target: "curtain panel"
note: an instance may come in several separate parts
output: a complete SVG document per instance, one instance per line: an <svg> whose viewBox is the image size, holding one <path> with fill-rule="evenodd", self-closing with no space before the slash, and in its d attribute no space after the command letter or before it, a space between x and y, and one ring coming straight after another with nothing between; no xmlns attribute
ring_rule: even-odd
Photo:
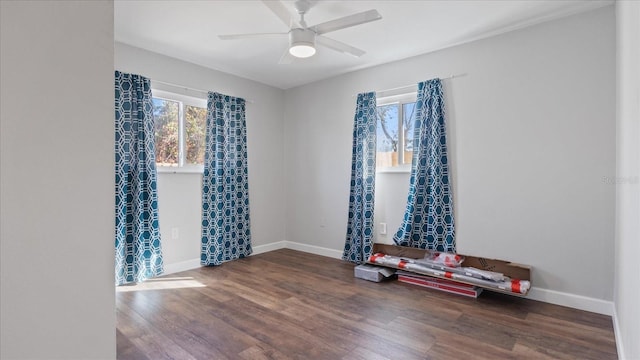
<svg viewBox="0 0 640 360"><path fill-rule="evenodd" d="M377 115L376 96L374 92L358 94L354 119L350 189L347 231L345 244L342 258L353 263L362 263L368 258L372 250L372 239L374 227L374 210L375 176Z"/></svg>
<svg viewBox="0 0 640 360"><path fill-rule="evenodd" d="M141 76L115 71L115 224L116 228L115 241L115 281L117 285L133 282L139 282L163 274L163 261L159 228L154 135L154 122L150 80Z"/></svg>
<svg viewBox="0 0 640 360"><path fill-rule="evenodd" d="M216 93L208 93L205 160L202 189L202 218L201 265L219 265L225 262L248 256L252 253L250 224L246 126L245 115L245 100Z"/></svg>
<svg viewBox="0 0 640 360"><path fill-rule="evenodd" d="M455 252L453 200L450 184L446 139L446 129L444 109L444 97L440 78L418 83L418 93L416 105L416 115L414 131L414 148L407 204L402 224L394 237L394 242L399 245L448 252Z"/></svg>

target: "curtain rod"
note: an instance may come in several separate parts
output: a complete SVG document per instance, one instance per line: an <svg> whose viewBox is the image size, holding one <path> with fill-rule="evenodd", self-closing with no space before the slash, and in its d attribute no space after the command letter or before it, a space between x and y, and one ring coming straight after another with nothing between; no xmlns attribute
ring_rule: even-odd
<svg viewBox="0 0 640 360"><path fill-rule="evenodd" d="M372 92L381 93L399 90L413 88L411 87L416 87L417 89L417 83L413 84L382 90L376 90ZM466 73L460 73L462 74L458 74L447 76L449 77L440 78L440 80L446 80L455 78L465 76L468 74ZM356 94L352 96L356 96L358 94Z"/></svg>
<svg viewBox="0 0 640 360"><path fill-rule="evenodd" d="M173 87L183 89L189 91L198 92L204 94L208 96L209 91L200 89L192 88L177 84L167 82L158 80L151 79L152 84L153 82ZM246 102L254 104L254 101L249 99L245 99ZM232 96L234 95L230 95L228 96Z"/></svg>

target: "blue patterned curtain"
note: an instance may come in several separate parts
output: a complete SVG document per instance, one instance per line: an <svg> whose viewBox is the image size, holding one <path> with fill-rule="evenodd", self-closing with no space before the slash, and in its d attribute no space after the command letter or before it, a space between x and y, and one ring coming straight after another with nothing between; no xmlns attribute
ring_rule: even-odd
<svg viewBox="0 0 640 360"><path fill-rule="evenodd" d="M449 180L448 159L447 155L443 92L440 78L418 83L417 109L414 131L414 150L411 170L410 185L406 209L402 224L394 237L395 243L399 245L440 251L455 252L453 208L453 200Z"/></svg>
<svg viewBox="0 0 640 360"><path fill-rule="evenodd" d="M245 110L245 99L209 92L206 125L206 145L203 181L201 265L218 265L224 262L248 256L252 253L250 228L249 199Z"/></svg>
<svg viewBox="0 0 640 360"><path fill-rule="evenodd" d="M356 263L362 263L370 256L372 246L375 181L376 144L377 114L375 92L358 94L354 121L353 142L348 221L345 246L342 259Z"/></svg>
<svg viewBox="0 0 640 360"><path fill-rule="evenodd" d="M163 273L163 260L160 240L157 193L154 136L154 122L150 80L141 76L115 71L115 186L116 190L115 203L116 234L115 239L115 280L117 285L133 282L140 282Z"/></svg>

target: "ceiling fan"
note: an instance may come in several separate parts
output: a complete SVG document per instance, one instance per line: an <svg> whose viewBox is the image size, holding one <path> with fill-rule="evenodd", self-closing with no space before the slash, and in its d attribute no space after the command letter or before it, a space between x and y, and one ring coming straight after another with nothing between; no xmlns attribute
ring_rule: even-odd
<svg viewBox="0 0 640 360"><path fill-rule="evenodd" d="M311 9L313 3L308 0L301 0L295 1L294 6L301 19L297 23L282 1L266 0L261 1L281 20L291 29L286 33L262 33L219 35L220 40L232 40L273 36L289 35L289 47L278 63L283 64L291 63L296 58L306 58L312 56L316 53L316 44L321 45L339 52L348 54L357 57L364 55L365 51L322 35L334 31L378 20L383 17L374 9L343 17L312 26L308 26L304 18L305 14Z"/></svg>

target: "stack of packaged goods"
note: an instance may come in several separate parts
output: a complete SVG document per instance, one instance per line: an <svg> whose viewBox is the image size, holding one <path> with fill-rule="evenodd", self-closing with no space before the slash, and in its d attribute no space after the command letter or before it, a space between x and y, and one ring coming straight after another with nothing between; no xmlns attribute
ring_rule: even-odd
<svg viewBox="0 0 640 360"><path fill-rule="evenodd" d="M422 259L416 259L387 255L383 253L376 253L369 258L369 263L397 268L405 271L399 273L399 280L410 283L445 291L453 292L463 295L477 297L483 288L491 289L521 295L527 293L530 287L530 282L526 280L513 279L501 273L478 269L473 267L462 267L465 258L456 254L444 253L429 253ZM439 279L449 279L448 283ZM418 276L418 274L427 276Z"/></svg>

